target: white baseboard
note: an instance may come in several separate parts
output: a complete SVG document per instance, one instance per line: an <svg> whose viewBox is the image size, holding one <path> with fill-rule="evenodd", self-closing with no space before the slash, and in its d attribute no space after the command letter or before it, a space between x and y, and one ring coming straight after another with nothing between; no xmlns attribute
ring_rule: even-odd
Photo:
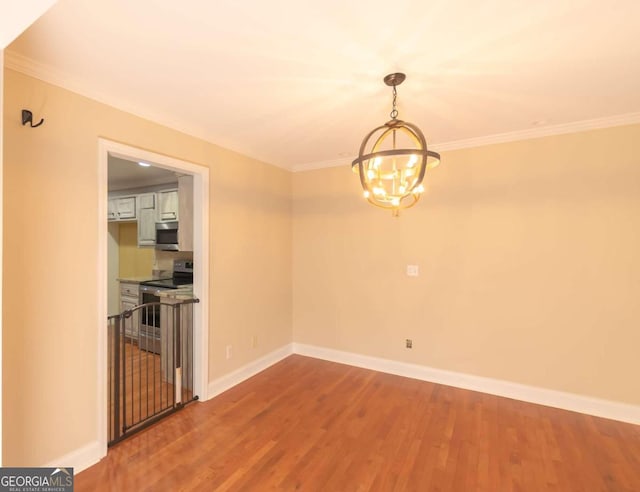
<svg viewBox="0 0 640 492"><path fill-rule="evenodd" d="M233 387L285 358L293 353L292 344L287 344L244 366L209 383L208 388L208 398L212 398Z"/></svg>
<svg viewBox="0 0 640 492"><path fill-rule="evenodd" d="M640 407L628 404L526 385L495 379L455 372L402 362L304 344L293 343L293 352L302 355L421 380L485 393L586 414L640 425Z"/></svg>
<svg viewBox="0 0 640 492"><path fill-rule="evenodd" d="M74 467L74 475L75 475L98 462L104 457L104 452L98 441L94 441L63 456L41 466L44 467Z"/></svg>

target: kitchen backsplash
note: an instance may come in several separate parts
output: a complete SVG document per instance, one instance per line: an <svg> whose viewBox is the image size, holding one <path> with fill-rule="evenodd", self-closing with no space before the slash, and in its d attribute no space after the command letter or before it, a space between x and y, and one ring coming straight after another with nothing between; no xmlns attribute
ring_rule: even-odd
<svg viewBox="0 0 640 492"><path fill-rule="evenodd" d="M137 227L135 223L109 223L109 233L114 234L117 242L118 266L118 276L125 278L143 277L149 275L153 267L156 254L156 250L149 248L139 248L137 244Z"/></svg>
<svg viewBox="0 0 640 492"><path fill-rule="evenodd" d="M193 260L193 252L173 252L169 251L155 250L155 260L153 266L153 276L158 277L158 276L162 277L173 272L173 261L177 259L184 259Z"/></svg>

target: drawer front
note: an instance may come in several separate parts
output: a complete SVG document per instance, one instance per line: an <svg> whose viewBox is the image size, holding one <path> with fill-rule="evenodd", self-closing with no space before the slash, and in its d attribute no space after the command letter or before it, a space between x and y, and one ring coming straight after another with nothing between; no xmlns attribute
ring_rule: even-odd
<svg viewBox="0 0 640 492"><path fill-rule="evenodd" d="M121 303L125 303L133 304L132 308L140 304L139 297L131 296L122 296L121 299Z"/></svg>
<svg viewBox="0 0 640 492"><path fill-rule="evenodd" d="M139 288L138 284L126 283L121 283L120 288L121 297L122 296L132 297L137 299L139 296Z"/></svg>

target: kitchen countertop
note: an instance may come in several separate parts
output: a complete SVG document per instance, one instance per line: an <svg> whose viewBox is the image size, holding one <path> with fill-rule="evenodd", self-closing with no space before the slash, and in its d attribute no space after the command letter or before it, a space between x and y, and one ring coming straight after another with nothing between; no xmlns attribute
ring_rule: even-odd
<svg viewBox="0 0 640 492"><path fill-rule="evenodd" d="M186 284L177 289L172 289L160 290L157 295L162 298L181 300L193 299L194 297L192 284ZM154 280L154 278L149 276L142 276L138 277L123 277L117 278L117 281L125 283L139 284L146 281Z"/></svg>
<svg viewBox="0 0 640 492"><path fill-rule="evenodd" d="M182 300L194 299L193 288L193 284L189 284L181 287L177 289L169 289L158 292L158 297L162 298Z"/></svg>
<svg viewBox="0 0 640 492"><path fill-rule="evenodd" d="M158 270L154 269L150 275L143 276L121 277L116 278L117 281L122 282L139 284L139 283L147 281L171 278L173 276L173 272L170 270Z"/></svg>
<svg viewBox="0 0 640 492"><path fill-rule="evenodd" d="M136 277L118 277L116 280L120 282L131 283L139 284L142 282L151 280L154 278L151 276L140 276Z"/></svg>

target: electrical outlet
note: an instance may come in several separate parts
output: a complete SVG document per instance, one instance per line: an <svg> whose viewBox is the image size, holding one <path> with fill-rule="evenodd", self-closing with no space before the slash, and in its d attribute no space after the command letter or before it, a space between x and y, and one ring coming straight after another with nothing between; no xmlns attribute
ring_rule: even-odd
<svg viewBox="0 0 640 492"><path fill-rule="evenodd" d="M251 348L256 348L257 346L257 336L255 335L254 334L251 338Z"/></svg>
<svg viewBox="0 0 640 492"><path fill-rule="evenodd" d="M419 266L417 265L407 265L407 269L406 272L407 276L419 277Z"/></svg>
<svg viewBox="0 0 640 492"><path fill-rule="evenodd" d="M411 349L412 347L412 340L410 339L406 339L406 348Z"/></svg>
<svg viewBox="0 0 640 492"><path fill-rule="evenodd" d="M230 359L232 356L232 345L227 345L226 348L226 359Z"/></svg>

